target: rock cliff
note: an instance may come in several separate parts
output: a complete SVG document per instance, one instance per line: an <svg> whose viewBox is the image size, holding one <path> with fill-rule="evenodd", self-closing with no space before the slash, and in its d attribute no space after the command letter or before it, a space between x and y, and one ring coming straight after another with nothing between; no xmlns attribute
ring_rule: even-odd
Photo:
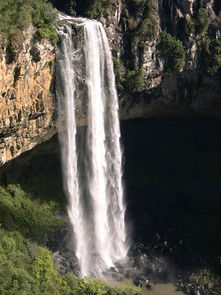
<svg viewBox="0 0 221 295"><path fill-rule="evenodd" d="M55 0L50 0L55 6L67 13L75 13L79 15L94 17L102 22L108 35L112 49L119 96L121 120L136 117L212 117L221 118L220 82L221 62L221 9L219 0L130 0L102 1L94 0L90 7L87 0L84 5L77 0L73 1L65 0L64 5ZM30 28L19 41L12 38L6 49L1 51L0 64L0 166L36 145L49 139L56 131L56 100L53 85L54 77L55 49L47 39L37 42L33 42L33 29ZM87 115L79 95L77 99L77 116L78 124L85 124ZM76 47L82 47L81 30L74 30L73 35L76 40Z"/></svg>
<svg viewBox="0 0 221 295"><path fill-rule="evenodd" d="M55 102L53 96L53 77L55 57L55 50L51 43L45 39L41 42L33 43L33 28L30 27L25 33L23 40L11 40L9 46L1 53L0 62L0 157L0 165L16 157L22 153L47 140L56 132L54 117Z"/></svg>
<svg viewBox="0 0 221 295"><path fill-rule="evenodd" d="M154 1L132 0L120 0L110 3L105 16L99 19L105 26L112 45L116 74L120 97L121 119L137 117L220 117L221 103L220 97L221 89L220 77L221 61L221 17L221 9L219 1L209 0L177 0L173 1L167 0Z"/></svg>

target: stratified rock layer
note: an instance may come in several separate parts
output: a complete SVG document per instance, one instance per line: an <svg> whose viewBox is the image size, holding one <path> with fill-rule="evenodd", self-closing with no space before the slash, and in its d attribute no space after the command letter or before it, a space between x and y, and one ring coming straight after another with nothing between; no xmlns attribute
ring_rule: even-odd
<svg viewBox="0 0 221 295"><path fill-rule="evenodd" d="M38 144L50 138L55 132L55 126L53 120L55 105L52 94L53 73L54 69L55 53L54 47L46 39L38 43L32 41L33 35L33 31L30 27L24 34L24 42L21 43L20 48L16 48L17 44L10 44L10 47L3 51L0 61L0 153L0 165L16 157L25 151L29 150ZM13 56L13 49L15 53Z"/></svg>

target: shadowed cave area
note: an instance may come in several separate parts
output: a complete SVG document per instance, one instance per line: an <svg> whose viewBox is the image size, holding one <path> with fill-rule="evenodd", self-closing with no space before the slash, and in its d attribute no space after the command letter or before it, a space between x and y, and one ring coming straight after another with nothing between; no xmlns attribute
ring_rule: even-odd
<svg viewBox="0 0 221 295"><path fill-rule="evenodd" d="M221 224L221 202L220 198L221 192L221 140L218 134L221 126L221 122L213 120L158 120L136 119L122 122L122 135L125 158L125 179L127 195L128 213L128 219L132 221L133 227L133 237L136 242L143 243L149 250L162 255L170 257L183 268L194 267L202 267L208 265L215 267L220 270L220 262L219 262L221 243L219 232Z"/></svg>

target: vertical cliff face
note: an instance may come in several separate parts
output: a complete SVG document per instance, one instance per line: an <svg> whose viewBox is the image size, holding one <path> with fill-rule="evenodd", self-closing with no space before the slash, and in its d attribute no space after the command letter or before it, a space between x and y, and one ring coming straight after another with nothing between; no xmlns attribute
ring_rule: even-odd
<svg viewBox="0 0 221 295"><path fill-rule="evenodd" d="M49 41L45 39L40 42L33 42L33 30L31 27L23 34L12 37L10 43L5 50L1 51L0 62L0 157L0 165L16 157L23 152L29 150L38 144L51 137L55 132L55 127L53 118L54 114L55 103L53 99L52 88L55 54L54 48Z"/></svg>
<svg viewBox="0 0 221 295"><path fill-rule="evenodd" d="M209 0L174 0L147 1L143 0L119 0L114 2L110 2L105 15L99 19L105 26L112 44L116 74L120 96L121 108L121 117L125 119L138 116L151 117L185 116L220 117L219 112L221 106L220 95L220 82L221 56L220 52L221 40L221 21L220 17L221 11L219 1Z"/></svg>
<svg viewBox="0 0 221 295"><path fill-rule="evenodd" d="M120 102L120 115L122 119L137 117L221 117L220 83L221 63L221 8L219 0L131 0L86 1L83 5L79 0L72 1L66 0L61 3L56 0L50 1L66 12L74 12L78 15L84 15L98 19L102 22L107 33L112 50L115 68L115 72ZM49 138L56 132L54 117L55 117L56 103L53 87L55 48L45 39L37 43L33 41L33 31L31 27L25 33L13 37L5 50L0 50L0 165ZM76 99L77 123L81 125L87 121L87 111L81 99L85 92L83 84L78 91ZM83 48L82 31L78 28L73 28L73 35L77 48ZM83 60L81 56L75 70L82 71L81 63Z"/></svg>

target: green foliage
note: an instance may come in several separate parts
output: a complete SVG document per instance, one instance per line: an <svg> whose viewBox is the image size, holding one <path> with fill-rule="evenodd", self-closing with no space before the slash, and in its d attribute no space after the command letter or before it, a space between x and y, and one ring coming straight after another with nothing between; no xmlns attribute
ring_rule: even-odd
<svg viewBox="0 0 221 295"><path fill-rule="evenodd" d="M123 294L130 295L141 295L142 293L141 289L137 287L124 284L123 284L116 286L117 295L125 295Z"/></svg>
<svg viewBox="0 0 221 295"><path fill-rule="evenodd" d="M0 16L1 20L0 25L0 34L4 36L7 40L11 33L17 30L21 31L31 25L34 25L37 29L37 36L41 38L49 38L52 42L56 42L58 37L56 31L55 26L57 17L56 13L51 5L43 0L1 0L0 5Z"/></svg>
<svg viewBox="0 0 221 295"><path fill-rule="evenodd" d="M105 11L112 1L113 0L93 0L89 1L89 4L86 10L86 15L91 18L96 18L101 16L104 15Z"/></svg>
<svg viewBox="0 0 221 295"><path fill-rule="evenodd" d="M80 279L76 277L69 273L64 278L72 293L70 294L83 295L100 295L107 294L107 286L102 282L98 280L93 279L88 277L89 278Z"/></svg>
<svg viewBox="0 0 221 295"><path fill-rule="evenodd" d="M73 275L69 273L63 278L66 282L72 293L70 294L79 295L141 295L142 293L141 289L131 285L121 284L118 285L114 287L111 287L100 281L96 279L93 279L89 277L82 279L77 278L73 276Z"/></svg>
<svg viewBox="0 0 221 295"><path fill-rule="evenodd" d="M41 294L46 295L141 295L141 289L132 286L122 285L113 288L100 281L88 277L83 279L78 278L69 273L64 276L65 277L60 276L54 264L50 251L31 243L20 234L17 232L10 232L0 229L0 294L9 295L21 294L22 295L37 295Z"/></svg>
<svg viewBox="0 0 221 295"><path fill-rule="evenodd" d="M125 75L125 83L126 87L133 91L138 91L142 90L144 84L143 65L143 59L145 50L147 45L147 41L152 41L157 39L158 34L159 30L159 26L157 14L158 1L156 0L144 1L146 0L133 0L131 1L127 0L127 4L129 15L126 19L128 27L127 35L129 48L127 49L128 53L131 57L127 59L126 64L126 68L130 70L128 70Z"/></svg>
<svg viewBox="0 0 221 295"><path fill-rule="evenodd" d="M140 24L136 33L139 36L140 40L146 41L149 40L153 40L157 35L158 30L157 23L156 15L152 13L153 14L150 14L148 18L144 19Z"/></svg>
<svg viewBox="0 0 221 295"><path fill-rule="evenodd" d="M144 19L141 23L140 27L138 31L139 32L141 33L141 38L143 41L152 40L156 38L157 37L158 29L158 24L156 10L158 6L158 1L154 0L150 0L146 2L147 7L144 14Z"/></svg>
<svg viewBox="0 0 221 295"><path fill-rule="evenodd" d="M69 273L64 276L65 277L60 276L54 264L50 251L45 248L40 247L35 244L32 244L17 232L10 232L0 229L0 294L9 295L31 295L29 294L37 295L41 294L46 295L137 295L141 294L140 289L128 286L118 286L115 288L111 288L102 282L91 278L87 278L81 279L76 277Z"/></svg>
<svg viewBox="0 0 221 295"><path fill-rule="evenodd" d="M202 34L207 31L208 28L211 22L211 18L210 20L207 9L203 8L200 8L198 11L196 19L196 31L198 34Z"/></svg>
<svg viewBox="0 0 221 295"><path fill-rule="evenodd" d="M54 264L50 253L47 249L43 248L38 248L31 264L31 271L32 275L35 279L37 281L40 292L48 294L62 294L59 292L63 285L62 279L59 275L57 270L54 266Z"/></svg>
<svg viewBox="0 0 221 295"><path fill-rule="evenodd" d="M221 38L217 38L219 39L205 39L202 43L203 59L203 63L206 69L206 72L211 75L216 75L214 74L220 73L221 69Z"/></svg>
<svg viewBox="0 0 221 295"><path fill-rule="evenodd" d="M62 184L57 180L61 178L58 160L55 155L39 155L32 158L22 177L20 179L20 184L9 184L5 187L0 187L0 294L9 295L40 295L128 295L134 295L138 293L125 292L126 288L111 288L102 282L91 278L80 279L69 273L62 277L56 268L51 253L48 249L38 246L35 241L42 242L43 235L53 230L64 223L56 218L57 209L63 209L64 201L61 190ZM10 182L14 176L12 171L9 176L5 175L6 181Z"/></svg>
<svg viewBox="0 0 221 295"><path fill-rule="evenodd" d="M154 0L148 1L149 2L145 2L142 0L133 0L133 3L136 5L144 4L144 6L142 20L140 20L140 16L138 19L131 16L128 21L129 27L134 31L133 34L134 40L137 40L137 44L139 42L144 42L156 38L158 30L158 26L157 19L156 10L158 6L158 1ZM130 9L133 11L130 13L133 13L135 9L136 10L134 7Z"/></svg>
<svg viewBox="0 0 221 295"><path fill-rule="evenodd" d="M168 72L181 71L184 65L185 61L185 52L183 44L180 40L178 40L170 34L165 31L162 31L160 35L161 39L160 46L161 55L166 59L166 69Z"/></svg>
<svg viewBox="0 0 221 295"><path fill-rule="evenodd" d="M0 294L9 295L13 295L17 294L26 295L32 294L36 295L43 294L67 294L62 292L66 285L65 281L59 275L57 270L54 265L51 254L47 249L39 247L36 245L32 245L17 232L7 232L0 229Z"/></svg>
<svg viewBox="0 0 221 295"><path fill-rule="evenodd" d="M34 284L34 280L29 273L29 270L27 266L31 263L31 257L28 250L27 244L23 237L19 233L15 232L8 233L0 229L0 294L10 295L17 294L31 294L27 292L32 292L32 287Z"/></svg>
<svg viewBox="0 0 221 295"><path fill-rule="evenodd" d="M46 232L50 232L62 225L63 225L63 221L58 219L54 216L56 212L58 204L54 201L46 202L42 202L36 198L36 200L32 199L30 195L25 192L19 185L10 185L6 188L0 187L0 208L1 224L5 229L10 230L18 230L28 237L40 242L43 238Z"/></svg>
<svg viewBox="0 0 221 295"><path fill-rule="evenodd" d="M185 19L185 33L189 36L193 33L195 33L195 23L193 19L189 16L187 16L189 17Z"/></svg>
<svg viewBox="0 0 221 295"><path fill-rule="evenodd" d="M119 59L115 58L113 58L114 67L116 83L118 90L120 91L124 89L126 89L130 91L142 91L144 87L145 81L145 73L143 67L142 67L137 71L132 71L128 70L125 72L122 68Z"/></svg>
<svg viewBox="0 0 221 295"><path fill-rule="evenodd" d="M49 0L53 5L55 7L60 11L65 12L72 15L76 15L76 5L78 1L78 0Z"/></svg>
<svg viewBox="0 0 221 295"><path fill-rule="evenodd" d="M129 89L134 92L135 91L141 91L143 89L145 80L144 74L144 70L142 66L138 71L127 71L125 77L125 86L128 90Z"/></svg>
<svg viewBox="0 0 221 295"><path fill-rule="evenodd" d="M116 2L113 0L83 0L85 1L79 0L49 0L56 8L60 10L73 15L77 15L86 16L90 18L97 18L103 16L104 16L105 13L110 4Z"/></svg>
<svg viewBox="0 0 221 295"><path fill-rule="evenodd" d="M120 60L117 58L113 57L114 70L115 74L116 85L118 89L118 90L122 90L123 89L124 81L125 83L124 71L122 70Z"/></svg>
<svg viewBox="0 0 221 295"><path fill-rule="evenodd" d="M194 17L187 16L186 20L185 21L185 33L188 35L192 34L191 33L199 35L202 35L206 33L209 27L212 22L212 20L209 16L207 9L203 8L199 8L198 12L197 10L197 15Z"/></svg>
<svg viewBox="0 0 221 295"><path fill-rule="evenodd" d="M50 39L53 45L55 45L58 39L58 36L56 30L54 30L54 28L50 26L51 27L46 26L42 26L44 27L41 27L37 30L36 35L39 39L43 39L45 38Z"/></svg>

